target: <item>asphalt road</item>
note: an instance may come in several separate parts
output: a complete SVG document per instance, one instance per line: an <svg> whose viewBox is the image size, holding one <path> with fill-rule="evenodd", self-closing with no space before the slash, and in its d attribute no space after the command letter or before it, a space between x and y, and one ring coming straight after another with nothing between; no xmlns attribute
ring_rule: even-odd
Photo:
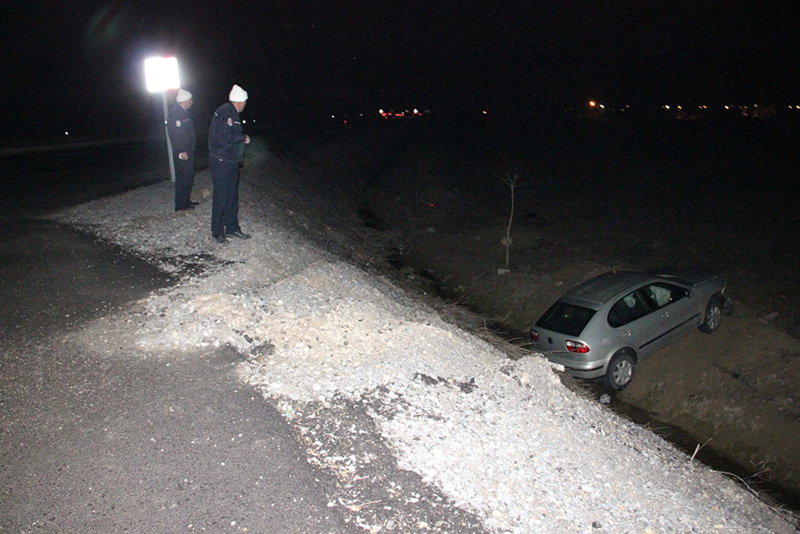
<svg viewBox="0 0 800 534"><path fill-rule="evenodd" d="M0 532L172 532L176 531L324 533L357 531L328 505L327 490L334 482L312 471L286 423L272 406L233 375L237 355L225 349L166 354L154 359L124 352L100 356L71 341L70 333L172 281L143 262L110 245L51 222L21 218L15 209L15 218L2 218L5 231L0 236L0 505Z"/></svg>

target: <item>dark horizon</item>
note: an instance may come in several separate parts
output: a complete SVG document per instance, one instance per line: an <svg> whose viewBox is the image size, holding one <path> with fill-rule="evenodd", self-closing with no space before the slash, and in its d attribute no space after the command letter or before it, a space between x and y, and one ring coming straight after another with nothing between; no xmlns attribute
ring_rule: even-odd
<svg viewBox="0 0 800 534"><path fill-rule="evenodd" d="M35 0L6 2L2 8L4 138L53 136L68 132L143 132L160 125L161 97L145 91L143 62L146 57L175 55L179 61L182 86L193 92L199 121L225 100L234 82L251 93L247 114L258 118L302 116L379 108L486 109L504 114L527 113L535 109L578 106L591 100L647 108L663 105L798 105L800 36L794 23L798 9L794 2L753 3L639 2L624 0L604 5L567 0L538 2L534 5L478 3L471 7L447 0L433 4L414 0L392 3L370 1L245 3L127 0L74 2Z"/></svg>

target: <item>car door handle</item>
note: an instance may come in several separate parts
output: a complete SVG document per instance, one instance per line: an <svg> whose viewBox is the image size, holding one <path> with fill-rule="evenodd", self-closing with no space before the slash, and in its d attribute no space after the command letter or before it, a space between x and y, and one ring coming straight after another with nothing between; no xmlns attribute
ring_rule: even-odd
<svg viewBox="0 0 800 534"><path fill-rule="evenodd" d="M632 335L632 331L628 330L621 336L624 337L630 337Z"/></svg>
<svg viewBox="0 0 800 534"><path fill-rule="evenodd" d="M669 312L667 311L662 314L663 319L664 318L666 318L670 316Z"/></svg>

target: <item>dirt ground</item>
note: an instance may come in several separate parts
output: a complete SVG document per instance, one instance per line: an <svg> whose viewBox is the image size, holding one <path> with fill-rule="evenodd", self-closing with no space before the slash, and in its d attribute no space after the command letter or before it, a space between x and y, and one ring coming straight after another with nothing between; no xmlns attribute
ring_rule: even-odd
<svg viewBox="0 0 800 534"><path fill-rule="evenodd" d="M502 330L523 345L529 327L560 295L579 283L607 270L700 266L722 271L729 279L727 296L737 301L735 311L712 336L694 332L637 365L635 381L624 391L613 395L612 408L619 411L644 413L652 429L670 439L678 428L683 447L698 458L720 468L734 465L738 476L764 493L781 491L779 500L797 509L800 504L800 402L800 348L794 316L794 303L800 292L794 276L797 260L779 252L789 245L791 232L766 237L757 230L771 221L752 222L747 210L732 209L740 197L718 201L718 192L710 186L686 203L685 192L673 197L665 186L646 195L623 181L608 187L606 175L633 171L640 162L598 166L596 158L554 156L555 166L541 163L546 159L514 160L469 143L439 144L427 140L406 153L400 163L382 172L369 189L366 203L374 220L365 238L388 248L407 266L408 276L427 276L433 287L451 301L463 303L489 317L487 328ZM511 227L510 261L507 271L504 241L509 223L512 190L501 180L510 163L520 162L521 187L514 189L514 216ZM600 386L595 383L578 383L589 395L598 395ZM733 187L730 194L749 196Z"/></svg>

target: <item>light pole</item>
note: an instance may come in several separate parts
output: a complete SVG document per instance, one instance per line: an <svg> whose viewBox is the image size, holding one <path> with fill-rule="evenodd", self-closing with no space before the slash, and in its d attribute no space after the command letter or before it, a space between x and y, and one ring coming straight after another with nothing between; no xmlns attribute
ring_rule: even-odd
<svg viewBox="0 0 800 534"><path fill-rule="evenodd" d="M171 143L167 126L168 115L167 94L167 90L172 89L176 89L180 87L177 58L171 57L147 58L144 63L145 69L146 86L149 92L162 92L164 120L166 138L171 181L175 183L175 171Z"/></svg>

